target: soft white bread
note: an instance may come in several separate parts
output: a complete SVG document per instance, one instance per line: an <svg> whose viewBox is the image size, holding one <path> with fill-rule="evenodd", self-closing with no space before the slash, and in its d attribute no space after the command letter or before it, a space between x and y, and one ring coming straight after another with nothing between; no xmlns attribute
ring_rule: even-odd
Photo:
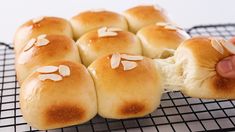
<svg viewBox="0 0 235 132"><path fill-rule="evenodd" d="M169 18L167 16L163 10L158 7L156 7L152 5L141 5L129 9L125 11L124 12L123 14L126 18L128 22L129 26L129 30L135 33L140 29L145 26L150 25L148 24L153 24L157 22L170 22Z"/></svg>
<svg viewBox="0 0 235 132"><path fill-rule="evenodd" d="M68 67L70 72L67 76L61 76L59 71L51 73L61 77L59 81L58 77L56 81L51 79L56 79L55 77L46 79L41 77L42 73L36 72L33 73L25 80L20 89L20 103L21 111L25 120L32 126L37 129L42 130L57 128L80 124L86 122L94 117L97 113L97 101L94 83L89 73L85 67L81 64L67 61L61 61L50 64L50 66L59 66L63 65ZM62 73L68 73L64 69Z"/></svg>
<svg viewBox="0 0 235 132"><path fill-rule="evenodd" d="M67 60L80 63L80 59L78 51L74 41L70 38L66 36L63 35L41 35L42 38L44 36L44 38L38 39L37 38L35 42L31 47L27 44L17 56L16 54L16 61L15 65L16 67L17 79L20 85L24 80L24 79L36 69L41 66L46 65L55 61L66 60ZM43 44L43 42L47 42L47 44L39 46L38 44ZM43 40L45 41L40 41ZM42 43L37 43L40 42Z"/></svg>
<svg viewBox="0 0 235 132"><path fill-rule="evenodd" d="M88 11L82 12L72 18L70 21L73 28L74 38L76 40L85 33L92 30L105 26L110 27L117 27L126 30L128 30L128 27L127 22L125 18L119 14L114 12L103 10L90 10L92 11Z"/></svg>
<svg viewBox="0 0 235 132"><path fill-rule="evenodd" d="M148 114L155 110L159 106L162 93L162 84L161 77L159 73L159 69L155 67L153 60L140 56L129 56L125 54L121 54L121 56L127 59L122 58L120 63L120 53L114 53L116 54L106 56L98 59L91 64L88 69L92 76L95 83L97 93L98 105L98 114L103 117L107 118L118 119L123 119L127 118L140 117Z"/></svg>
<svg viewBox="0 0 235 132"><path fill-rule="evenodd" d="M107 31L101 32L98 30L94 30L87 33L80 38L76 43L79 49L82 61L85 66L88 66L94 61L98 58L109 54L117 52L124 53L128 53L132 54L141 55L142 53L141 44L138 38L133 33L126 31L115 31L111 32L111 34ZM113 29L115 28L108 28L105 30ZM99 36L102 35L104 36Z"/></svg>
<svg viewBox="0 0 235 132"><path fill-rule="evenodd" d="M216 71L216 66L219 61L233 54L231 53L232 49L235 54L235 49L233 44L216 38L204 37L196 37L190 39L183 42L176 51L174 56L165 60L155 60L157 64L161 67L164 74L165 82L168 86L173 87L178 83L178 90L182 91L185 94L192 97L214 99L235 99L235 80L221 77Z"/></svg>
<svg viewBox="0 0 235 132"><path fill-rule="evenodd" d="M72 38L73 32L72 34L72 29L70 23L66 20L62 18L54 17L41 17L39 18L33 19L28 21L22 25L18 28L16 33L15 34L13 42L14 42L14 47L15 53L18 53L28 42L31 38L34 38L41 34L50 34L61 35L65 35Z"/></svg>
<svg viewBox="0 0 235 132"><path fill-rule="evenodd" d="M171 24L163 23L156 23L158 24L153 24L142 28L138 31L137 35L140 39L142 43L143 53L143 55L148 57L151 58L165 58L170 56L174 54L165 54L168 52L176 49L182 42L190 37L184 30L178 27Z"/></svg>

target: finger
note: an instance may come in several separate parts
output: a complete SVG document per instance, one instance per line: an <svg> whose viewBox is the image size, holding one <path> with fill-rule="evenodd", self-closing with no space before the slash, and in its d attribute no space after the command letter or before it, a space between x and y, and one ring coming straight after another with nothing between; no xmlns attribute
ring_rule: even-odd
<svg viewBox="0 0 235 132"><path fill-rule="evenodd" d="M232 57L228 57L221 61L217 64L216 69L219 75L221 75L221 76L226 78L235 79L235 56L230 56Z"/></svg>

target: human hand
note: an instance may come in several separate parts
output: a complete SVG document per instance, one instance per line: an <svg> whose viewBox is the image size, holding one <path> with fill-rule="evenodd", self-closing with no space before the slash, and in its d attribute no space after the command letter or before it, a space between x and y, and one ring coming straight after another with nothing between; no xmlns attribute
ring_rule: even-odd
<svg viewBox="0 0 235 132"><path fill-rule="evenodd" d="M233 79L235 79L235 55L228 57L222 60L217 64L216 69L220 76L221 75L223 77ZM235 37L233 37L230 41L235 44Z"/></svg>

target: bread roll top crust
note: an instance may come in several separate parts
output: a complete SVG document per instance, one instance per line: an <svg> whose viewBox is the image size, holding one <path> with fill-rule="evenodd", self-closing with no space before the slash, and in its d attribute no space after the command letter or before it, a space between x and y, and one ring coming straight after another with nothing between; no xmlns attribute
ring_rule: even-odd
<svg viewBox="0 0 235 132"><path fill-rule="evenodd" d="M163 26L159 26L155 24L153 24L142 28L138 31L137 35L140 39L142 43L143 47L143 55L152 58L158 58L161 56L165 49L171 49L175 50L182 42L190 37L185 31L179 28L177 30L177 26L175 30L171 29L167 29L167 28Z"/></svg>
<svg viewBox="0 0 235 132"><path fill-rule="evenodd" d="M34 22L34 19L28 21L19 27L16 32L14 38L13 43L14 41L14 49L17 54L26 44L27 44L29 40L38 36L41 34L46 34L65 35L71 38L73 37L72 29L70 23L66 20L62 18L54 17L46 17L46 16L39 20L41 21Z"/></svg>
<svg viewBox="0 0 235 132"><path fill-rule="evenodd" d="M26 51L23 48L22 51L16 57L16 67L17 77L20 85L23 81L32 71L41 66L46 65L53 62L63 60L67 60L80 63L80 57L76 46L74 41L70 38L66 36L62 35L46 35L45 39L49 41L49 43L43 46L36 46L36 44L34 44L31 48Z"/></svg>
<svg viewBox="0 0 235 132"><path fill-rule="evenodd" d="M98 112L102 117L118 119L132 118L146 115L155 110L158 105L159 105L162 92L162 85L161 78L160 74L158 70L155 66L152 60L144 57L143 60L131 61L132 62L136 62L137 66L132 69L128 70L124 70L124 67L122 63L123 59L122 59L118 68L112 69L110 63L112 54L98 59L89 66L88 69L92 76L96 86L98 101Z"/></svg>
<svg viewBox="0 0 235 132"><path fill-rule="evenodd" d="M34 127L42 130L56 128L61 127L83 123L89 120L95 116L97 112L97 107L96 94L93 80L88 72L85 67L81 64L68 61L61 61L50 64L52 66L57 66L64 65L69 67L70 71L70 75L61 78L63 79L59 81L54 81L49 79L45 80L40 80L39 76L43 73L34 72L24 81L20 90L20 102L21 110L26 121ZM58 71L52 73L60 75Z"/></svg>
<svg viewBox="0 0 235 132"><path fill-rule="evenodd" d="M141 28L150 24L153 24L157 22L170 22L169 18L168 18L163 10L156 8L152 5L142 5L140 6L133 7L131 8L126 10L123 14L126 18L128 22L129 26L129 30L130 30L135 33Z"/></svg>
<svg viewBox="0 0 235 132"><path fill-rule="evenodd" d="M97 29L104 26L111 27L116 27L120 28L124 30L128 30L128 27L126 19L121 15L117 13L110 11L102 10L100 11L85 11L80 13L72 18L70 21L72 25L74 34L74 39L76 39L76 40L81 36L87 32L92 30Z"/></svg>
<svg viewBox="0 0 235 132"><path fill-rule="evenodd" d="M88 66L94 61L98 58L109 54L119 52L124 53L128 53L132 54L141 55L142 53L142 49L140 41L134 34L127 31L118 31L116 36L111 36L99 37L97 30L93 30L93 31L87 33L80 38L76 43L76 44L78 47L81 55L82 61L85 66Z"/></svg>

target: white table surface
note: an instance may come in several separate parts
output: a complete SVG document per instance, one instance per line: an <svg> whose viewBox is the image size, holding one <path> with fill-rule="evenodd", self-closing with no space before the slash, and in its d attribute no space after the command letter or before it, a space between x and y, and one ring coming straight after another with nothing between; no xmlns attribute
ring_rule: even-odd
<svg viewBox="0 0 235 132"><path fill-rule="evenodd" d="M126 9L133 6L140 4L154 4L156 3L165 8L170 16L170 18L184 28L188 28L195 25L202 24L232 23L235 23L235 0L172 0L113 0L107 1L109 0L5 0L1 0L0 3L0 41L5 42L12 42L13 35L19 25L28 20L36 17L44 15L53 16L58 16L63 17L68 19L79 12L85 10L90 9L103 8L114 11L121 12Z"/></svg>

